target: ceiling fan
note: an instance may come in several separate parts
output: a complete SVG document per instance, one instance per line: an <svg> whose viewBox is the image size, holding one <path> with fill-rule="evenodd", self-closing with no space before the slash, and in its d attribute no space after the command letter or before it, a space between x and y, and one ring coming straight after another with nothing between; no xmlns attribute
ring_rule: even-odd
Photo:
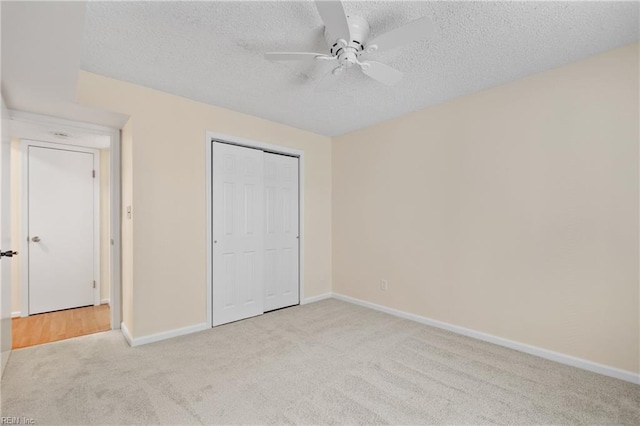
<svg viewBox="0 0 640 426"><path fill-rule="evenodd" d="M392 86L401 80L403 73L389 66L379 62L360 59L362 54L392 49L419 40L431 37L434 33L434 25L429 17L421 18L369 40L370 27L367 21L360 17L346 15L341 1L330 1L316 0L315 3L321 18L325 25L324 36L329 48L329 53L295 52L272 52L264 54L267 60L300 60L313 59L323 61L335 61L338 65L322 80L332 80L354 65L358 65L364 74L382 83Z"/></svg>

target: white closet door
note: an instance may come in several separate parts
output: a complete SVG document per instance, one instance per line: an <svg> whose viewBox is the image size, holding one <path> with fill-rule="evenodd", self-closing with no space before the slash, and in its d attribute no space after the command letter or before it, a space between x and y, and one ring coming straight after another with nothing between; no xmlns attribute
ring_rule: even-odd
<svg viewBox="0 0 640 426"><path fill-rule="evenodd" d="M264 187L265 259L265 279L264 310L268 311L298 304L299 300L299 243L298 158L268 153L264 153L264 166L265 170Z"/></svg>
<svg viewBox="0 0 640 426"><path fill-rule="evenodd" d="M263 151L214 142L212 146L212 169L213 269L213 326L218 325L258 315L263 314L264 262L263 192Z"/></svg>

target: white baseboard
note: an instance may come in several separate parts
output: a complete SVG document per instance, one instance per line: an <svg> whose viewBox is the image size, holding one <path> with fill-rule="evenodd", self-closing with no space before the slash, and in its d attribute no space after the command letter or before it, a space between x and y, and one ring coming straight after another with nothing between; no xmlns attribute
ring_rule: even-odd
<svg viewBox="0 0 640 426"><path fill-rule="evenodd" d="M132 338L130 333L124 323L123 321L120 328L123 335L130 346L134 346L133 342L133 338Z"/></svg>
<svg viewBox="0 0 640 426"><path fill-rule="evenodd" d="M21 317L21 312L19 311L15 311L11 313L11 316L12 318Z"/></svg>
<svg viewBox="0 0 640 426"><path fill-rule="evenodd" d="M456 333L533 355L567 365L579 368L640 385L640 375L632 372L549 350L470 329L391 308L337 293L332 293L333 298L386 313L395 316Z"/></svg>
<svg viewBox="0 0 640 426"><path fill-rule="evenodd" d="M305 305L311 303L317 302L323 300L328 299L332 297L332 292L327 292L329 293L324 293L316 296L308 297L302 300L301 299L300 305Z"/></svg>
<svg viewBox="0 0 640 426"><path fill-rule="evenodd" d="M110 299L108 298L104 298L106 299L101 299L101 302L99 303L104 304L110 304Z"/></svg>
<svg viewBox="0 0 640 426"><path fill-rule="evenodd" d="M121 328L123 334L130 346L134 347L176 337L201 331L212 328L207 323L203 323L162 332L144 336L133 338L123 322Z"/></svg>

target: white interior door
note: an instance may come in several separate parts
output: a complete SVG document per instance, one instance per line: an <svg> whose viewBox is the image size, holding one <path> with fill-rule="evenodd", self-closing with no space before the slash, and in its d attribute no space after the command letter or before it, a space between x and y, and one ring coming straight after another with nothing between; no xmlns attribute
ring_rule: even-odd
<svg viewBox="0 0 640 426"><path fill-rule="evenodd" d="M284 155L264 153L264 162L265 176L264 180L265 244L265 295L264 310L268 311L299 304L299 245L298 158Z"/></svg>
<svg viewBox="0 0 640 426"><path fill-rule="evenodd" d="M94 154L89 152L28 146L28 251L28 292L29 314L53 311L95 304L95 286L94 249L95 204L94 195Z"/></svg>
<svg viewBox="0 0 640 426"><path fill-rule="evenodd" d="M263 314L264 258L263 197L263 151L215 142L212 145L212 228L213 248L212 325L218 325L258 315Z"/></svg>

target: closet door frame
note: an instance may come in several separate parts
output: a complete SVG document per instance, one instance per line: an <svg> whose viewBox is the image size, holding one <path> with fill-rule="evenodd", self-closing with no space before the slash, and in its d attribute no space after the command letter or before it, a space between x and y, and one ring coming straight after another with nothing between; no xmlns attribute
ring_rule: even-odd
<svg viewBox="0 0 640 426"><path fill-rule="evenodd" d="M207 223L206 242L207 260L206 283L207 325L212 328L212 318L213 314L212 307L213 279L213 254L212 245L213 241L212 204L212 143L219 142L262 150L267 152L297 157L299 161L299 178L298 182L299 202L299 274L298 280L300 305L305 303L304 288L304 240L305 236L304 225L304 151L278 145L207 131L205 139L205 160L206 216Z"/></svg>

